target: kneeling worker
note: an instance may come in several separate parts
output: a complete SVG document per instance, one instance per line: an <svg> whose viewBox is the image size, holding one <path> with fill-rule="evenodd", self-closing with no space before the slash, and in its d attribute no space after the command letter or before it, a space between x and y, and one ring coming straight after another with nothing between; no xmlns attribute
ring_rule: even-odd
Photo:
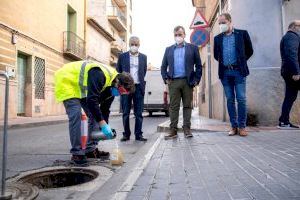
<svg viewBox="0 0 300 200"><path fill-rule="evenodd" d="M99 63L91 61L79 61L66 64L55 73L55 94L56 98L59 102L63 102L65 109L69 119L69 131L71 146L70 152L72 155L71 161L79 166L87 163L87 158L109 159L109 152L99 151L97 147L98 142L91 139L91 132L100 128L104 135L111 139L113 134L108 122L110 111L110 107L114 99L114 96L128 94L134 92L134 82L129 73L118 73L115 68ZM81 107L88 117L88 140L86 149L81 149Z"/></svg>

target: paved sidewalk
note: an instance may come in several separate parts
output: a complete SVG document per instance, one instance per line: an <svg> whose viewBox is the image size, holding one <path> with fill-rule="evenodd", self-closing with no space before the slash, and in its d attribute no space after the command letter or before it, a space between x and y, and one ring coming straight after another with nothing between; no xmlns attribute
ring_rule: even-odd
<svg viewBox="0 0 300 200"><path fill-rule="evenodd" d="M244 137L237 136L227 137L227 132L230 128L229 123L203 117L198 115L195 109L192 115L192 127L194 137L186 140L179 131L179 138L172 140L162 140L155 152L148 165L134 185L127 197L128 200L150 199L151 200L171 199L186 200L190 199L203 200L207 199L212 200L246 200L254 199L271 200L275 199L280 200L290 200L300 199L300 131L283 131L279 130L275 127L247 127L250 136ZM169 121L158 125L158 131L165 132L169 130ZM179 130L182 125L182 117L179 118Z"/></svg>
<svg viewBox="0 0 300 200"><path fill-rule="evenodd" d="M214 119L210 119L206 117L202 116L199 116L197 107L196 109L195 107L192 112L191 123L191 130L193 131L218 132L229 131L230 129L230 125L228 122L224 122L220 120ZM247 127L248 132L256 132L265 131L276 130L278 129L274 126L261 126L257 127ZM169 128L170 120L167 121L158 125L158 129L157 127L158 132L165 132L169 131ZM182 132L183 119L182 114L182 110L180 110L180 114L178 126L178 130Z"/></svg>
<svg viewBox="0 0 300 200"><path fill-rule="evenodd" d="M185 139L181 133L178 139L170 140L161 142L146 168L135 184L132 190L127 197L128 200L137 200L142 199L159 200L163 199L182 200L190 199L203 200L207 199L214 200L238 199L241 200L260 199L271 200L276 199L281 200L296 199L300 199L300 131L268 131L266 132L253 132L247 137L234 136L230 137L224 132L200 132L194 133L194 137L190 139Z"/></svg>

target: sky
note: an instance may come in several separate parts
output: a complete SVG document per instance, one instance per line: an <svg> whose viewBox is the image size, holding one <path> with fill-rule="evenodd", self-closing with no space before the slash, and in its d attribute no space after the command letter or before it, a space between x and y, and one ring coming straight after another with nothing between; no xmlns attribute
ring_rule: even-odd
<svg viewBox="0 0 300 200"><path fill-rule="evenodd" d="M140 47L139 51L147 55L148 63L150 63L155 67L160 67L161 63L166 47L171 45L175 43L174 41L173 30L176 25L181 25L185 28L186 32L186 41L190 43L190 35L191 31L189 28L194 16L196 8L192 6L192 0L132 0L133 7L132 10L133 30L132 35L140 37Z"/></svg>

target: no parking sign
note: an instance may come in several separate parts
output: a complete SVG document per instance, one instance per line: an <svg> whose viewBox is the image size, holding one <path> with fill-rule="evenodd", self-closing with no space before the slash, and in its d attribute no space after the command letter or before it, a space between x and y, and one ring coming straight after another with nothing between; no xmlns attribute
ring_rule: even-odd
<svg viewBox="0 0 300 200"><path fill-rule="evenodd" d="M207 31L203 28L195 28L190 37L190 42L195 45L198 46L204 46L208 43L209 39L210 36L208 31Z"/></svg>

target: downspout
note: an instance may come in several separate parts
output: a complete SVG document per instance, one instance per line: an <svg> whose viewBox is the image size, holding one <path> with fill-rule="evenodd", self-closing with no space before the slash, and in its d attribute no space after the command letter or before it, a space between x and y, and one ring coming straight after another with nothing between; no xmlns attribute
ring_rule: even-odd
<svg viewBox="0 0 300 200"><path fill-rule="evenodd" d="M84 40L85 56L85 60L87 57L87 0L84 0Z"/></svg>
<svg viewBox="0 0 300 200"><path fill-rule="evenodd" d="M287 0L282 0L281 3L281 17L282 31L282 35L284 35L285 31L286 24L285 23L285 8L284 10L285 2Z"/></svg>
<svg viewBox="0 0 300 200"><path fill-rule="evenodd" d="M222 121L224 121L225 123L226 119L226 101L225 92L223 89L223 93L222 97L223 95L222 102L223 106L222 107ZM223 1L219 0L219 15L223 14L222 13L222 2Z"/></svg>

